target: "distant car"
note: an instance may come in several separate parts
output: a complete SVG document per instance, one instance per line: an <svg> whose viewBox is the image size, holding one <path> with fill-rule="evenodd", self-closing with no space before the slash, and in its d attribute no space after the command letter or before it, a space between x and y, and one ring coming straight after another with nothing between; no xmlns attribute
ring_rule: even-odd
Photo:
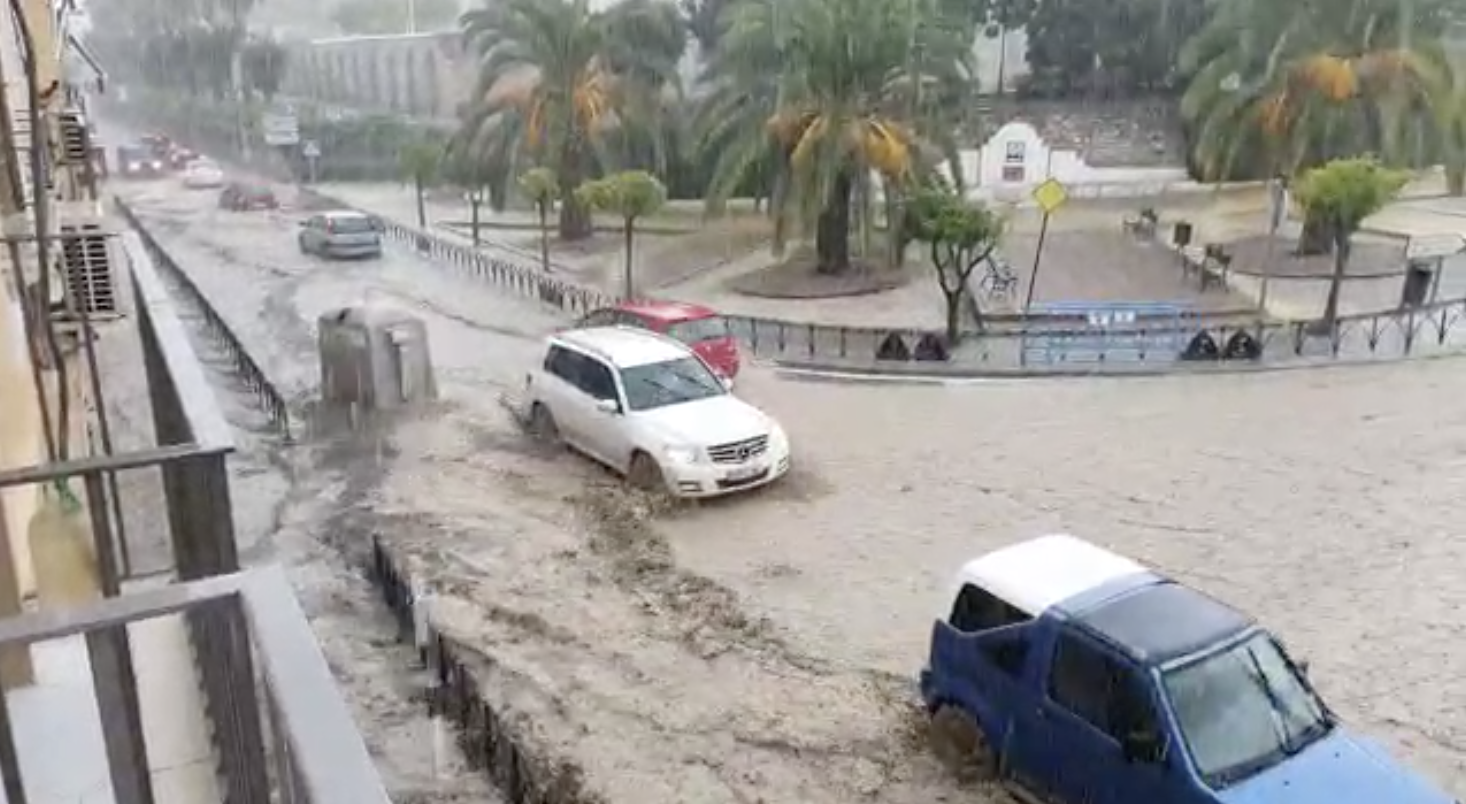
<svg viewBox="0 0 1466 804"><path fill-rule="evenodd" d="M205 159L196 159L187 166L182 178L184 186L191 189L213 189L223 187L225 180L224 173L217 164Z"/></svg>
<svg viewBox="0 0 1466 804"><path fill-rule="evenodd" d="M737 341L730 331L727 320L713 309L699 305L668 301L642 300L621 303L615 307L598 310L586 315L577 325L581 327L612 326L630 326L648 329L673 337L692 348L715 372L729 379L736 378L741 366L740 355Z"/></svg>
<svg viewBox="0 0 1466 804"><path fill-rule="evenodd" d="M186 169L194 162L199 160L200 156L197 152L185 147L174 145L168 150L166 159L167 163L172 169L179 170Z"/></svg>
<svg viewBox="0 0 1466 804"><path fill-rule="evenodd" d="M731 394L726 379L717 377L687 346L673 338L640 328L617 326L567 330L547 338L539 364L527 374L520 408L532 431L543 439L562 442L623 475L635 486L687 498L715 497L764 486L787 474L791 464L790 442L781 425L765 412Z"/></svg>
<svg viewBox="0 0 1466 804"><path fill-rule="evenodd" d="M382 236L379 221L365 214L353 211L334 211L315 215L301 222L301 230L298 236L300 252L330 258L347 258L380 257L382 253Z"/></svg>
<svg viewBox="0 0 1466 804"><path fill-rule="evenodd" d="M226 185L220 193L218 205L220 209L235 211L273 210L280 207L272 190L266 186L236 182Z"/></svg>
<svg viewBox="0 0 1466 804"><path fill-rule="evenodd" d="M150 148L142 145L125 145L117 147L117 164L116 171L119 176L125 178L156 178L162 175L166 167L164 161L156 156Z"/></svg>
<svg viewBox="0 0 1466 804"><path fill-rule="evenodd" d="M1196 590L1152 572L1136 562L1070 535L1049 535L1002 548L967 562L957 575L947 607L931 628L929 662L920 675L920 690L931 717L934 748L961 779L975 782L996 780L1018 793L1015 800L1078 804L1335 804L1342 802L1389 802L1393 804L1453 804L1452 798L1390 756L1384 748L1345 728L1309 682L1306 665L1289 657L1281 642L1247 615Z"/></svg>

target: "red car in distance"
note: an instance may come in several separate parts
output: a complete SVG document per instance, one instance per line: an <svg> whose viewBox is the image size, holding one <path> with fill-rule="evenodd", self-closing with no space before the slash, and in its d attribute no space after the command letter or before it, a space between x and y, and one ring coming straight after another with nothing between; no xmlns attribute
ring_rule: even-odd
<svg viewBox="0 0 1466 804"><path fill-rule="evenodd" d="M700 305L669 301L649 300L621 302L616 307L597 310L578 321L578 327L617 326L630 326L648 329L670 336L689 346L717 373L729 379L735 378L740 369L740 355L737 342L725 318L713 309Z"/></svg>

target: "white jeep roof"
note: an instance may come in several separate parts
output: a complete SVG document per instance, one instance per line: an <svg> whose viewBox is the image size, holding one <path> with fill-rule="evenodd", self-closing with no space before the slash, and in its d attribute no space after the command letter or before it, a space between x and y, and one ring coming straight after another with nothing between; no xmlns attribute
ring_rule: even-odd
<svg viewBox="0 0 1466 804"><path fill-rule="evenodd" d="M621 326L607 326L570 330L559 333L553 339L600 358L620 369L680 359L692 354L691 350L678 341L651 331Z"/></svg>
<svg viewBox="0 0 1466 804"><path fill-rule="evenodd" d="M961 568L950 602L965 583L975 585L1031 615L1038 616L1054 605L1121 577L1147 572L1146 568L1134 561L1071 535L1056 534L1036 538L993 551L969 562Z"/></svg>

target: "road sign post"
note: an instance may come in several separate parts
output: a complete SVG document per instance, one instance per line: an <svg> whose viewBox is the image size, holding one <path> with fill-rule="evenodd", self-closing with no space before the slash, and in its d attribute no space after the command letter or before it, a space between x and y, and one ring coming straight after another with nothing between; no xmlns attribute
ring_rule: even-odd
<svg viewBox="0 0 1466 804"><path fill-rule="evenodd" d="M307 140L302 147L302 154L307 161L308 173L308 182L313 185L317 183L318 179L318 165L321 152L318 143L314 140Z"/></svg>
<svg viewBox="0 0 1466 804"><path fill-rule="evenodd" d="M1026 317L1033 302L1047 232L1052 213L1061 207L1068 199L1067 191L1060 181L1051 177L1036 187L1031 194L1043 213L1032 269L1029 280L1023 312Z"/></svg>

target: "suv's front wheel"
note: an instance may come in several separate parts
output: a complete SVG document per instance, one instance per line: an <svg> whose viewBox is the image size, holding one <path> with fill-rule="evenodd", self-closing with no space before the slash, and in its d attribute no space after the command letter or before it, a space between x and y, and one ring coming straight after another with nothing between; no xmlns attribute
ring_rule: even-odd
<svg viewBox="0 0 1466 804"><path fill-rule="evenodd" d="M666 484L661 467L652 457L644 452L637 452L632 456L627 475L627 480L633 486L643 491L651 492L666 491Z"/></svg>
<svg viewBox="0 0 1466 804"><path fill-rule="evenodd" d="M553 445L560 443L560 435L557 423L552 412L543 404L536 401L531 408L528 425L529 432L535 439L544 443Z"/></svg>
<svg viewBox="0 0 1466 804"><path fill-rule="evenodd" d="M997 756L981 727L971 715L956 706L943 704L933 713L930 723L930 736L933 752L961 783L976 783L996 779L998 772L998 761Z"/></svg>

